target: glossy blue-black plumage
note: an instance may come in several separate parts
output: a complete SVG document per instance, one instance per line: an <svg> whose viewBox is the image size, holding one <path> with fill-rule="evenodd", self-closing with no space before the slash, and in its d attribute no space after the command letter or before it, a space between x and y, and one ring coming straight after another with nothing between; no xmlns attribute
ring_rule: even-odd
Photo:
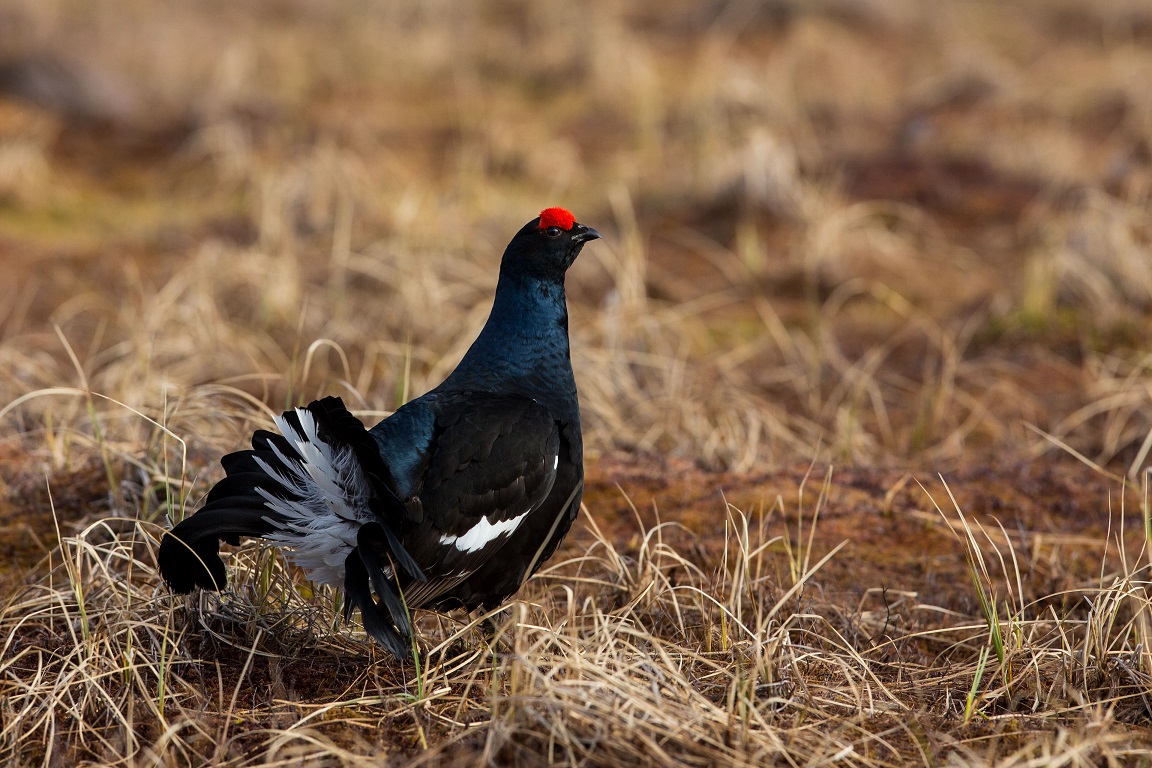
<svg viewBox="0 0 1152 768"><path fill-rule="evenodd" d="M523 227L505 249L492 311L482 331L453 373L435 389L408 403L368 432L334 397L307 406L320 438L330 450L350 447L370 489L369 516L348 551L344 577L346 614L359 607L368 631L397 656L406 656L412 626L400 607L495 606L512 594L555 550L577 516L583 488L582 447L578 401L570 358L564 276L585 242L600 236L583 225L541 227L539 217ZM175 527L162 543L159 560L162 574L175 591L222 587L224 570L217 551L221 539L234 544L240 535L265 536L283 529L288 518L265 500L270 492L294 500L259 468L262 463L282 475L291 475L290 463L304 461L281 437L263 431L254 438L253 450L231 455L225 464L228 476L211 492L207 506ZM295 412L284 415L298 425Z"/></svg>

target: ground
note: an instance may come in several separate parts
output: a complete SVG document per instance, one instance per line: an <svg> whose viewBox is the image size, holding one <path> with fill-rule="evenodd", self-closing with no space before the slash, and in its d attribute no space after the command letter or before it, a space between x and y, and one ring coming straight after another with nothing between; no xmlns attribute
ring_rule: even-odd
<svg viewBox="0 0 1152 768"><path fill-rule="evenodd" d="M1152 765L1152 629L1147 472L1152 436L1152 10L1138 0L916 3L911 0L615 4L398 2L327 5L300 0L182 4L13 0L0 9L0 258L9 277L0 290L0 756L13 765L477 764L652 765ZM338 393L369 423L444 377L485 319L502 245L524 222L549 205L565 205L606 237L587 247L568 276L573 352L588 449L586 507L562 549L508 607L492 616L422 615L418 666L397 664L339 617L338 595L314 588L256 541L232 552L230 591L177 599L160 585L153 558L167 521L195 510L226 454L283 407Z"/></svg>

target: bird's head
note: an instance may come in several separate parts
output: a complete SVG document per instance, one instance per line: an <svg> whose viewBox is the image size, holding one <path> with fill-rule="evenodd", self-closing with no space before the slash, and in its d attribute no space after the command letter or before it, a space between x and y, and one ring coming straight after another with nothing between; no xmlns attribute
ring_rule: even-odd
<svg viewBox="0 0 1152 768"><path fill-rule="evenodd" d="M543 210L537 218L529 222L520 230L509 244L504 256L501 269L514 271L521 274L562 279L565 272L574 261L585 243L602 237L596 230L576 222L574 216L566 209L553 207Z"/></svg>

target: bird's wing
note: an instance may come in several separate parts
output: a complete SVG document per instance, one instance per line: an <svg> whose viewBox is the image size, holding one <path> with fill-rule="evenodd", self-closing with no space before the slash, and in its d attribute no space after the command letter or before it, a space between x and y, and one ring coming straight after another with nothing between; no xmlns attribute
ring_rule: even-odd
<svg viewBox="0 0 1152 768"><path fill-rule="evenodd" d="M404 539L413 558L424 566L428 581L410 585L404 599L412 608L430 603L456 586L495 556L509 537L538 508L550 492L556 479L560 447L560 426L546 408L528 397L472 392L453 397L442 403L418 499L424 519L416 535Z"/></svg>

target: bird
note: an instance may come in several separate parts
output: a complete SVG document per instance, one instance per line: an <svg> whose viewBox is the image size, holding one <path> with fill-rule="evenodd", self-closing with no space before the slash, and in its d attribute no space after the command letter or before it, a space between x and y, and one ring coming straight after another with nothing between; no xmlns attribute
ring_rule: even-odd
<svg viewBox="0 0 1152 768"><path fill-rule="evenodd" d="M344 621L358 608L365 631L399 660L412 658L414 609L497 609L554 553L579 513L584 487L583 450L579 405L570 352L564 277L585 244L602 236L562 208L547 208L515 234L502 255L495 297L485 325L457 366L439 386L406 403L370 430L333 395L287 411L273 419L278 431L256 430L249 449L227 454L220 460L226 475L209 490L202 506L163 534L157 558L159 572L173 593L186 594L198 588L218 591L226 587L227 572L219 553L221 542L237 545L242 537L259 537L282 549L288 562L303 569L310 580L342 590Z"/></svg>

